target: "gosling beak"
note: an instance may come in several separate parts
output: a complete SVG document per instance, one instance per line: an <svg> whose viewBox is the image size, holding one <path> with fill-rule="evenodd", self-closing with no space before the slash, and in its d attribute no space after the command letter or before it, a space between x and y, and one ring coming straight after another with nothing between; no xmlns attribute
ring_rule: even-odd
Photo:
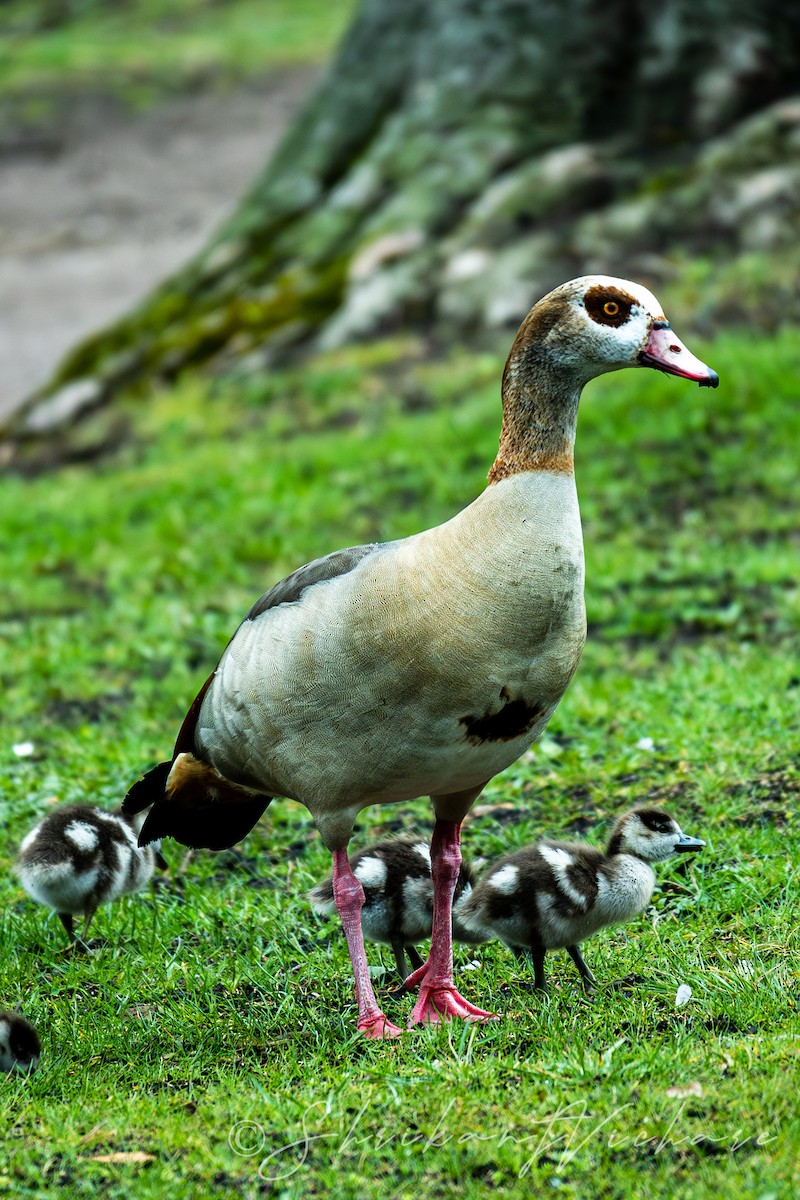
<svg viewBox="0 0 800 1200"><path fill-rule="evenodd" d="M706 843L702 840L683 834L675 846L675 852L687 852L699 850L705 847Z"/></svg>
<svg viewBox="0 0 800 1200"><path fill-rule="evenodd" d="M718 374L697 358L688 350L674 333L666 321L653 321L647 340L639 355L639 362L643 365L698 382L699 386L716 388L720 382Z"/></svg>

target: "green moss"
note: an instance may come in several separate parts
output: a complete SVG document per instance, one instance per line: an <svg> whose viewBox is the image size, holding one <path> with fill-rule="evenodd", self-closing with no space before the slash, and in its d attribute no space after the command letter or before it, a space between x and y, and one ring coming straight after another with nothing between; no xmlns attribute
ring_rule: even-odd
<svg viewBox="0 0 800 1200"><path fill-rule="evenodd" d="M96 375L110 386L121 386L132 395L150 385L147 377L173 373L194 363L206 363L236 338L239 346L259 344L284 327L301 322L305 328L312 328L327 318L341 300L349 260L342 258L314 269L297 267L282 272L270 287L257 292L243 288L221 301L217 294L195 304L187 295L178 291L174 282L161 289L148 303L107 330L84 341L64 360L47 392L75 379Z"/></svg>

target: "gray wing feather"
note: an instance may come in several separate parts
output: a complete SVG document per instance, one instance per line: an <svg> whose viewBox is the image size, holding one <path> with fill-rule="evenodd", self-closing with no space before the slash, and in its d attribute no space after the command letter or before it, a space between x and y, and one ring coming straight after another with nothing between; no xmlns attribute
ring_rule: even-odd
<svg viewBox="0 0 800 1200"><path fill-rule="evenodd" d="M253 620L266 611L276 606L298 600L306 589L320 583L348 573L365 558L383 547L387 543L373 543L339 550L305 564L274 585L259 598L249 611L245 620Z"/></svg>

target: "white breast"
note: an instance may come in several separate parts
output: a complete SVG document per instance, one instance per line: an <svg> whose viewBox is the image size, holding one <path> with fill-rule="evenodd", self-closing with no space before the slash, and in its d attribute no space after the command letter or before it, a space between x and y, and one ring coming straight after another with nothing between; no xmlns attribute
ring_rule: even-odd
<svg viewBox="0 0 800 1200"><path fill-rule="evenodd" d="M595 907L604 924L624 922L641 913L650 901L655 885L655 875L651 866L638 857L626 854L614 855L611 880L601 876L599 880L600 887Z"/></svg>
<svg viewBox="0 0 800 1200"><path fill-rule="evenodd" d="M97 884L100 872L99 864L93 864L84 871L76 873L73 866L69 861L58 865L29 867L23 865L18 872L21 885L34 900L59 912L77 914L84 911L88 898Z"/></svg>

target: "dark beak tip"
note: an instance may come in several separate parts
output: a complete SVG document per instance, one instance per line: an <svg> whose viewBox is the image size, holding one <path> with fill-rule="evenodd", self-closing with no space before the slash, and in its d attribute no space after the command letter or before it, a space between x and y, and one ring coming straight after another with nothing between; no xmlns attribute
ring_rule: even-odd
<svg viewBox="0 0 800 1200"><path fill-rule="evenodd" d="M709 387L715 389L719 386L719 375L714 371L709 368L709 374L707 380L700 380L698 385L701 387Z"/></svg>

